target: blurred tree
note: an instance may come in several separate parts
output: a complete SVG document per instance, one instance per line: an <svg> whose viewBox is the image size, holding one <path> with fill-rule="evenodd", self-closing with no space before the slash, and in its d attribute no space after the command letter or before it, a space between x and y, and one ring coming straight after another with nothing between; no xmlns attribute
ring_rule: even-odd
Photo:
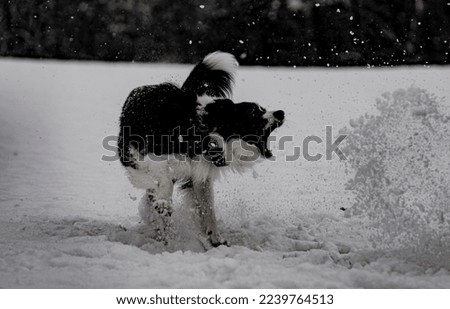
<svg viewBox="0 0 450 309"><path fill-rule="evenodd" d="M13 36L12 38L11 23L12 25L10 7L9 1L3 1L0 7L0 27L1 31L0 40L0 55L5 55L11 47L10 46Z"/></svg>
<svg viewBox="0 0 450 309"><path fill-rule="evenodd" d="M235 54L242 64L273 65L319 65L323 66L356 65L392 65L418 63L448 63L450 48L450 6L447 0L407 0L400 2L385 0L218 0L211 1L197 0L186 1L178 0L98 0L94 1L80 0L3 0L0 6L0 55L9 56L80 59L94 59L114 61L145 61L194 62L213 50L223 50Z"/></svg>

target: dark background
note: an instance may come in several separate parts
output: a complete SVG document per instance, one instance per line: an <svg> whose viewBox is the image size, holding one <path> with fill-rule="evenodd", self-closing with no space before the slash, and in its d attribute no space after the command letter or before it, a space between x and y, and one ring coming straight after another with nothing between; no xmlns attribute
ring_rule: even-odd
<svg viewBox="0 0 450 309"><path fill-rule="evenodd" d="M0 7L0 56L122 61L179 62L195 62L211 51L218 50L230 52L237 56L241 64L254 65L323 66L362 65L386 66L405 64L449 64L450 40L450 0L261 0L257 1L239 0L190 1L180 0L105 0L90 1L72 0L44 0L38 1L16 0L2 0Z"/></svg>

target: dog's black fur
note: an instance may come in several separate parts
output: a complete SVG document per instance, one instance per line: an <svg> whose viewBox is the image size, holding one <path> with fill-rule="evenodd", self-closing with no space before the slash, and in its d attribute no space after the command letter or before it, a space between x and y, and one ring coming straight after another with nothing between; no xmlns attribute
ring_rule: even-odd
<svg viewBox="0 0 450 309"><path fill-rule="evenodd" d="M135 88L129 95L124 105L120 119L119 148L119 153L121 161L124 166L135 167L134 159L130 157L130 146L135 148L144 155L151 153L159 156L165 154L180 153L192 158L199 155L204 155L216 150L211 148L209 133L217 133L226 141L236 137L257 146L264 157L268 157L272 155L267 148L267 138L274 129L282 124L284 117L284 111L278 111L273 114L278 121L267 128L268 120L261 117L267 111L254 103L244 102L237 104L228 99L220 99L230 94L233 77L230 73L222 70L211 70L204 62L200 62L193 70L181 88L171 83L166 83ZM215 97L204 108L205 113L199 115L199 104L196 98L205 95ZM209 159L217 159L212 162L220 167L222 163L214 156L205 155Z"/></svg>

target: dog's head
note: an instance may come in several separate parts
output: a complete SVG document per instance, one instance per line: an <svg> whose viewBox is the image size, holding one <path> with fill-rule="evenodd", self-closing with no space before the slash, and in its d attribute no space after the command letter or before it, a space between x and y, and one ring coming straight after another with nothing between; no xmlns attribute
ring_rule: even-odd
<svg viewBox="0 0 450 309"><path fill-rule="evenodd" d="M284 121L284 113L282 110L272 111L268 111L256 103L245 102L239 103L235 103L228 99L219 99L205 106L204 122L210 129L210 131L218 134L222 137L229 147L233 147L232 151L235 155L238 147L249 153L251 157L261 156L267 158L272 157L272 153L269 148L268 141L269 136L274 130L282 125Z"/></svg>

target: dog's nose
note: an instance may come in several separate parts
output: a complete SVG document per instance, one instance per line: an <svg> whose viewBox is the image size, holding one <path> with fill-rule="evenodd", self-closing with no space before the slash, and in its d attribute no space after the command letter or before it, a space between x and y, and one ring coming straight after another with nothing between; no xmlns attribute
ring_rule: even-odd
<svg viewBox="0 0 450 309"><path fill-rule="evenodd" d="M284 120L284 115L285 117L284 111L280 110L273 112L273 116L278 120L280 121Z"/></svg>

